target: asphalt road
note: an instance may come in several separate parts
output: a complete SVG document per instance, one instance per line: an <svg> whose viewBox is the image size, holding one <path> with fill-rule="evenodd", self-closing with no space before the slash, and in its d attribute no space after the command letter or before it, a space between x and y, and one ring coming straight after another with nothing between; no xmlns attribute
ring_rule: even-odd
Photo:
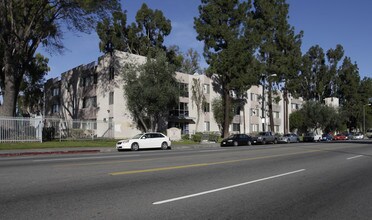
<svg viewBox="0 0 372 220"><path fill-rule="evenodd" d="M372 219L372 143L300 143L296 144L261 145L224 148L214 148L179 150L157 150L133 152L122 152L76 155L58 155L23 157L0 158L0 219L224 219Z"/></svg>

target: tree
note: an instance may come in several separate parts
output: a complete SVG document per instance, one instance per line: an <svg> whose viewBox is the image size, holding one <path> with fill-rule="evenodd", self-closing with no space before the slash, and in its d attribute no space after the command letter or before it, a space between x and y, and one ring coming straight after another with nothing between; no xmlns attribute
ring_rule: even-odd
<svg viewBox="0 0 372 220"><path fill-rule="evenodd" d="M200 119L200 116L202 112L206 99L204 94L203 87L200 81L200 79L195 79L194 77L192 87L191 89L192 93L191 99L193 103L195 103L197 110L196 129L196 133L197 131Z"/></svg>
<svg viewBox="0 0 372 220"><path fill-rule="evenodd" d="M322 95L324 88L319 85L323 82L322 77L327 76L326 70L327 70L324 51L319 45L311 47L308 51L303 57L303 64L301 69L301 73L300 77L302 81L301 86L301 96L306 100L311 100L322 101L323 96Z"/></svg>
<svg viewBox="0 0 372 220"><path fill-rule="evenodd" d="M360 110L362 106L360 95L358 92L358 89L360 85L360 80L359 71L357 65L352 63L351 59L349 57L345 57L341 67L338 74L338 84L337 86L338 90L338 94L344 115L347 120L347 127L351 130L355 129L358 125L358 121L361 121L362 116Z"/></svg>
<svg viewBox="0 0 372 220"><path fill-rule="evenodd" d="M308 51L303 57L303 64L301 68L301 73L299 79L300 79L298 84L301 85L299 89L299 94L306 100L315 100L321 102L328 97L336 97L338 83L337 82L337 77L339 73L339 69L338 64L344 55L344 51L342 45L336 45L336 49L329 49L325 55L324 50L318 45L310 47Z"/></svg>
<svg viewBox="0 0 372 220"><path fill-rule="evenodd" d="M251 26L252 18L252 6L250 2L244 2L237 0L202 0L201 4L198 8L199 12L199 17L194 19L194 26L197 32L197 39L204 42L204 57L209 66L206 74L213 77L221 92L224 114L222 128L223 137L229 136L229 128L230 122L229 117L232 107L232 99L230 95L232 91L243 91L249 89L251 85L257 83L257 70L256 61L253 55L255 51L256 45L255 36Z"/></svg>
<svg viewBox="0 0 372 220"><path fill-rule="evenodd" d="M20 89L22 95L21 96L18 101L18 109L19 113L26 114L26 115L33 114L41 113L42 107L45 103L42 102L43 98L43 87L45 82L44 77L49 70L48 63L49 59L44 57L40 54L36 54L35 59L31 63L28 73L24 75L24 78L21 84Z"/></svg>
<svg viewBox="0 0 372 220"><path fill-rule="evenodd" d="M304 127L304 121L305 119L301 111L294 111L296 112L292 112L289 116L289 125L290 131L294 131L297 130L297 133L305 133L307 130L308 129Z"/></svg>
<svg viewBox="0 0 372 220"><path fill-rule="evenodd" d="M200 56L197 51L190 48L186 53L183 60L180 71L181 72L185 73L190 74L200 73L201 69L199 64L200 58Z"/></svg>
<svg viewBox="0 0 372 220"><path fill-rule="evenodd" d="M179 91L178 84L175 77L175 69L173 65L169 64L164 51L159 50L155 59L147 57L146 63L142 65L138 65L134 63L128 63L123 71L124 87L124 95L127 102L127 107L139 129L145 131L157 131L162 126L161 122L165 120L169 113L169 110L173 108L177 105L179 98Z"/></svg>
<svg viewBox="0 0 372 220"><path fill-rule="evenodd" d="M360 95L361 101L361 105L359 109L360 115L362 115L363 117L359 119L359 130L363 130L364 126L364 122L365 123L366 129L371 128L372 128L372 106L369 106L369 108L366 106L362 107L365 105L369 104L368 98L372 98L372 78L370 78L366 77L361 80L358 92ZM365 121L364 118L363 108L365 108Z"/></svg>
<svg viewBox="0 0 372 220"><path fill-rule="evenodd" d="M104 51L105 46L109 43L113 44L115 49L118 50L140 55L147 56L152 53L152 58L159 48L166 51L166 47L163 45L165 37L169 35L171 31L171 21L164 16L161 10L151 10L144 2L138 11L135 18L136 22L134 22L129 25L126 24L127 20L126 11L117 11L113 13L111 18L107 18L97 24L97 33L101 41L100 44L100 50Z"/></svg>
<svg viewBox="0 0 372 220"><path fill-rule="evenodd" d="M294 86L297 85L297 78L298 70L301 64L301 39L304 33L295 34L294 28L288 23L288 10L289 6L285 0L255 0L254 3L255 11L254 15L256 27L260 37L260 46L258 52L258 58L263 67L263 77L262 84L266 84L266 78L268 81L268 101L270 124L271 131L274 131L273 106L273 98L272 93L273 87L278 85L278 83L282 83L284 92L285 105L288 105L288 89L291 93L295 90ZM269 77L275 75L277 77ZM284 109L288 112L288 108ZM288 126L286 125L286 131Z"/></svg>
<svg viewBox="0 0 372 220"><path fill-rule="evenodd" d="M0 84L3 97L3 102L0 108L0 115L5 116L14 116L16 112L16 105L19 92L24 76L28 74L31 67L32 61L35 57L35 52L41 44L52 49L61 50L63 47L60 41L62 34L62 24L66 24L68 29L73 29L79 31L84 31L88 32L94 25L97 20L107 15L107 12L119 7L117 0L98 1L88 0L8 0L6 1L0 1L0 35L1 55L3 68L1 69Z"/></svg>
<svg viewBox="0 0 372 220"><path fill-rule="evenodd" d="M223 102L221 98L214 98L212 101L212 110L214 117L215 120L220 130L222 130L224 119L224 109ZM231 123L233 119L234 115L233 107L229 110L228 119L229 123Z"/></svg>
<svg viewBox="0 0 372 220"><path fill-rule="evenodd" d="M291 129L299 129L300 132L305 132L310 130L314 130L321 129L326 132L338 130L342 127L342 123L340 120L340 116L338 112L332 107L326 106L318 102L314 101L309 101L304 104L302 109L292 113L290 116L290 121Z"/></svg>

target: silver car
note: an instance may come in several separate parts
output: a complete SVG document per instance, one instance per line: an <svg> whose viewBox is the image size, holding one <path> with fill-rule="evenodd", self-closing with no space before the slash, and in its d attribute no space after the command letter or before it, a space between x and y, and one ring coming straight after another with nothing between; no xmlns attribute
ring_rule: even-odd
<svg viewBox="0 0 372 220"><path fill-rule="evenodd" d="M298 136L298 135L291 133L287 133L289 134L285 134L279 138L278 142L283 143L298 143L300 140Z"/></svg>

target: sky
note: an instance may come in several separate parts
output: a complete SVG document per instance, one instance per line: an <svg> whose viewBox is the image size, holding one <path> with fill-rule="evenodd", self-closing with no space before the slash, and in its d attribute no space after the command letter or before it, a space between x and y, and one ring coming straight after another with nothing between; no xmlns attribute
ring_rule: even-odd
<svg viewBox="0 0 372 220"><path fill-rule="evenodd" d="M302 54L306 53L311 46L318 45L326 52L329 48L335 48L337 44L341 44L345 52L345 56L350 57L358 66L361 77L372 77L372 14L370 11L372 7L372 0L286 0L289 5L289 22L295 29L296 33L304 30L304 36L302 40ZM121 0L122 10L127 10L128 24L134 21L136 13L144 2L153 10L157 9L162 11L165 17L171 20L172 24L172 31L170 35L165 38L165 45L178 45L181 51L185 52L190 48L197 50L202 57L203 43L196 39L197 34L193 27L194 17L198 16L198 6L201 0ZM65 32L62 41L65 47L63 54L49 54L42 49L40 50L43 55L49 58L49 65L51 69L46 78L52 78L59 77L61 73L80 65L96 61L98 57L102 55L98 48L99 40L97 35L94 30L90 34ZM201 67L208 67L203 58L201 62Z"/></svg>

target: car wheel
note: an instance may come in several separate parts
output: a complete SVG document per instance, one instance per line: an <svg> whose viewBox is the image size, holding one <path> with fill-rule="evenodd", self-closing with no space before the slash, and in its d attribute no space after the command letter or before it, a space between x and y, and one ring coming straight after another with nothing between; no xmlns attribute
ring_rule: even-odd
<svg viewBox="0 0 372 220"><path fill-rule="evenodd" d="M274 142L272 143L277 144L277 139L274 139Z"/></svg>
<svg viewBox="0 0 372 220"><path fill-rule="evenodd" d="M168 148L168 144L165 142L164 141L161 145L161 149L163 150L167 150Z"/></svg>
<svg viewBox="0 0 372 220"><path fill-rule="evenodd" d="M238 146L238 142L236 141L234 141L233 145L236 146Z"/></svg>
<svg viewBox="0 0 372 220"><path fill-rule="evenodd" d="M266 140L264 138L262 141L263 146L264 145L266 144Z"/></svg>
<svg viewBox="0 0 372 220"><path fill-rule="evenodd" d="M252 144L251 141L248 141L247 144L249 146L253 145Z"/></svg>
<svg viewBox="0 0 372 220"><path fill-rule="evenodd" d="M138 143L133 143L131 146L131 150L134 151L138 151L139 150L139 146Z"/></svg>
<svg viewBox="0 0 372 220"><path fill-rule="evenodd" d="M289 139L288 138L287 143L291 143L291 140Z"/></svg>

